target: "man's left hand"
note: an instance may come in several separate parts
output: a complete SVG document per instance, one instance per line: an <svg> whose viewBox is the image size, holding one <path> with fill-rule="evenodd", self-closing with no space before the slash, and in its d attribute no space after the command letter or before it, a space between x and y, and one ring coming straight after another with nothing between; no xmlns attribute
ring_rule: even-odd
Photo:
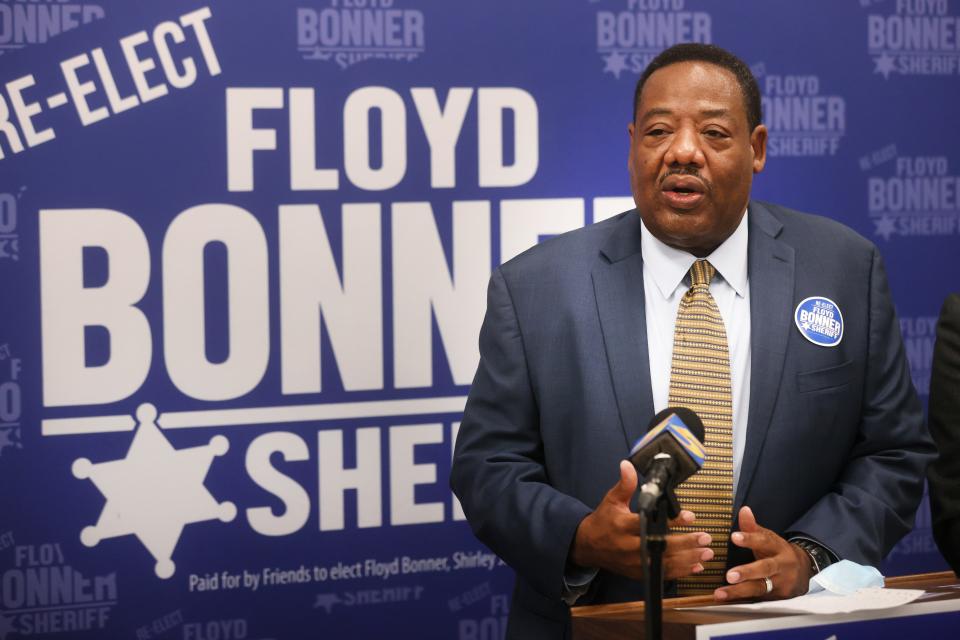
<svg viewBox="0 0 960 640"><path fill-rule="evenodd" d="M813 572L809 556L799 547L788 542L773 531L759 526L750 507L741 507L738 517L740 531L733 533L730 539L738 546L751 549L757 560L751 563L732 568L725 574L730 585L714 591L715 600L724 601L764 598L771 599L791 598L806 593ZM768 579L772 585L772 589L768 590Z"/></svg>

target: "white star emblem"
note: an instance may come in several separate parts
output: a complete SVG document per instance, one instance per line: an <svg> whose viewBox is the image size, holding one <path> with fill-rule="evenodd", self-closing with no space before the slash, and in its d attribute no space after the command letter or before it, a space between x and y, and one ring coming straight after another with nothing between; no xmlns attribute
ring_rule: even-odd
<svg viewBox="0 0 960 640"><path fill-rule="evenodd" d="M21 443L13 438L12 436L20 434L15 434L16 428L8 428L6 429L0 429L0 456L2 456L3 450L7 447L22 448Z"/></svg>
<svg viewBox="0 0 960 640"><path fill-rule="evenodd" d="M619 79L620 73L626 69L626 56L622 53L618 51L614 51L604 57L605 65L604 72L609 72L615 75L616 78Z"/></svg>
<svg viewBox="0 0 960 640"><path fill-rule="evenodd" d="M333 605L338 603L343 602L336 593L323 593L317 595L315 602L313 606L314 609L323 607L328 614L332 612Z"/></svg>
<svg viewBox="0 0 960 640"><path fill-rule="evenodd" d="M159 578L170 578L176 570L172 555L184 527L188 524L216 519L229 523L236 515L237 509L232 502L218 503L202 483L215 456L224 455L230 444L223 435L214 436L207 445L175 450L155 423L157 412L152 404L142 404L137 410L138 426L126 458L94 464L86 458L76 459L72 466L74 476L81 479L89 478L107 499L96 525L85 527L79 536L85 546L94 546L104 539L134 534L156 560L155 573Z"/></svg>
<svg viewBox="0 0 960 640"><path fill-rule="evenodd" d="M309 54L304 54L304 59L310 60L314 60L316 59L324 61L330 60L332 57L332 53L325 52L321 50L320 46L316 46Z"/></svg>
<svg viewBox="0 0 960 640"><path fill-rule="evenodd" d="M876 234L881 236L888 241L892 235L896 235L895 221L892 217L885 215L874 221L876 227L875 232Z"/></svg>
<svg viewBox="0 0 960 640"><path fill-rule="evenodd" d="M889 74L895 71L894 58L885 52L882 54L874 58L875 66L874 73L882 73L885 79L889 79Z"/></svg>

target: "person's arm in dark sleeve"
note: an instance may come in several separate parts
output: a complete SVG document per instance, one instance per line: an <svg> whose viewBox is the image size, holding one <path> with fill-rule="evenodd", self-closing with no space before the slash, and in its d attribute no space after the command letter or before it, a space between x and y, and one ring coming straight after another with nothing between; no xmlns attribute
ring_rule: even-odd
<svg viewBox="0 0 960 640"><path fill-rule="evenodd" d="M846 468L840 475L833 489L788 529L826 545L839 558L876 566L896 542L912 529L916 511L922 497L925 470L935 454L935 449L923 422L922 408L913 386L902 340L890 295L887 279L878 251L874 247L870 276L868 353L858 438L851 450Z"/></svg>
<svg viewBox="0 0 960 640"><path fill-rule="evenodd" d="M451 486L461 502L468 521L477 537L545 596L560 599L563 595L564 575L572 542L578 525L591 509L580 501L553 488L545 468L537 402L529 377L523 335L509 290L501 272L497 269L490 280L487 311L480 335L480 362L470 393L457 439L451 474Z"/></svg>
<svg viewBox="0 0 960 640"><path fill-rule="evenodd" d="M931 376L929 404L929 421L930 429L940 453L939 457L931 466L928 472L933 534L939 549L955 572L960 571L960 294L949 295L942 308L937 328Z"/></svg>

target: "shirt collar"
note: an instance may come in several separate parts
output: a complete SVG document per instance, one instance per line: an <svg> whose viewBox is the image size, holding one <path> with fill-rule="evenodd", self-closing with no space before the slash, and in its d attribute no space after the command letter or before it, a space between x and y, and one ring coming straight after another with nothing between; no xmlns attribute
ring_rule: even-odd
<svg viewBox="0 0 960 640"><path fill-rule="evenodd" d="M644 263L649 270L660 293L665 299L669 299L688 273L690 268L697 258L690 253L668 246L650 233L641 219L641 246ZM747 283L748 226L747 221L749 211L743 215L739 224L734 233L712 252L707 258L721 276L741 298L745 296Z"/></svg>

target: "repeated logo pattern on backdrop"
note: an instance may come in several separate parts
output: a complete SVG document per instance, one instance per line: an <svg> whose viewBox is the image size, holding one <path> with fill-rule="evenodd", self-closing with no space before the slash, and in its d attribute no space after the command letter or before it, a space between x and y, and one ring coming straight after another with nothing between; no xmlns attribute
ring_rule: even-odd
<svg viewBox="0 0 960 640"><path fill-rule="evenodd" d="M868 53L874 61L874 71L887 79L897 75L908 76L956 76L960 71L960 46L957 39L958 18L949 0L898 0L891 2L872 0L860 0L860 4L871 9L867 18L868 36Z"/></svg>
<svg viewBox="0 0 960 640"><path fill-rule="evenodd" d="M752 69L761 86L762 96L761 101L764 120L769 132L768 149L771 158L786 157L820 157L837 155L846 127L846 101L843 96L825 93L821 87L820 76L811 74L783 75L772 73L765 63L753 65Z"/></svg>
<svg viewBox="0 0 960 640"><path fill-rule="evenodd" d="M369 60L414 61L424 52L424 13L418 9L402 9L399 2L361 2L349 4L341 0L331 0L329 6L319 9L303 7L297 9L297 45L305 60L315 60L323 62L333 62L342 69Z"/></svg>
<svg viewBox="0 0 960 640"><path fill-rule="evenodd" d="M612 74L619 79L623 73L629 78L634 78L642 72L657 53L670 46L684 42L712 43L712 18L709 12L689 9L686 0L623 0L614 8L606 4L596 12L597 50L604 64L603 72Z"/></svg>
<svg viewBox="0 0 960 640"><path fill-rule="evenodd" d="M24 637L234 639L375 636L484 640L503 637L512 579L509 568L475 540L447 483L453 444L478 355L477 338L491 269L545 238L631 209L625 160L632 85L654 54L676 42L713 42L731 48L750 64L759 80L770 137L770 162L756 184L757 196L839 219L877 242L886 260L915 383L927 395L936 313L952 284L934 275L957 269L958 143L951 107L958 100L958 4L952 0L775 1L605 0L457 3L436 0L285 0L267 3L180 0L158 3L0 0L0 485L0 640ZM884 570L899 573L941 568L924 509L915 532L891 553ZM800 310L814 339L843 340L839 312L822 304Z"/></svg>

